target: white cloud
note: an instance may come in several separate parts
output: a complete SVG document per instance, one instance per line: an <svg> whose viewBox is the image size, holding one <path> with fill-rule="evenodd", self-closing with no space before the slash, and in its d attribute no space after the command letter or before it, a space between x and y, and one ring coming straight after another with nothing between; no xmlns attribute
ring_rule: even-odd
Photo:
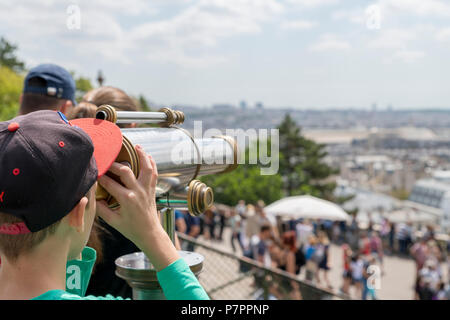
<svg viewBox="0 0 450 320"><path fill-rule="evenodd" d="M450 27L449 27L441 29L437 32L436 37L437 40L442 42L450 40Z"/></svg>
<svg viewBox="0 0 450 320"><path fill-rule="evenodd" d="M227 59L222 55L215 56L210 53L206 54L202 53L202 49L215 47L221 39L234 36L256 34L262 32L262 25L271 20L283 11L283 6L274 0L205 0L196 3L172 18L165 20L145 23L132 29L130 33L131 38L147 47L148 55L150 59L164 58L164 61L171 61L184 66L197 66L206 61L213 62L222 62ZM188 54L192 49L196 54Z"/></svg>
<svg viewBox="0 0 450 320"><path fill-rule="evenodd" d="M287 2L292 4L299 5L305 7L317 7L329 5L336 4L340 1L338 0L287 0Z"/></svg>
<svg viewBox="0 0 450 320"><path fill-rule="evenodd" d="M280 26L282 29L289 30L303 30L310 29L318 25L318 23L314 21L300 20L293 20L289 21L286 21L282 22Z"/></svg>
<svg viewBox="0 0 450 320"><path fill-rule="evenodd" d="M412 63L421 58L425 56L425 54L423 51L405 50L400 50L396 52L395 52L393 56L394 61L396 59L397 59L402 61L406 63Z"/></svg>
<svg viewBox="0 0 450 320"><path fill-rule="evenodd" d="M368 42L368 48L389 48L393 49L404 48L406 47L408 42L416 38L416 34L410 29L382 29L376 34L380 34L374 39Z"/></svg>
<svg viewBox="0 0 450 320"><path fill-rule="evenodd" d="M317 43L312 44L309 48L310 51L318 52L331 51L338 51L347 50L351 48L351 46L348 42L341 39L336 35L334 34L325 34L320 37L320 38Z"/></svg>
<svg viewBox="0 0 450 320"><path fill-rule="evenodd" d="M444 16L442 17L450 16L450 4L440 0L379 0L378 3L381 7L381 10L386 13L390 12L394 13L407 14L413 14L421 16Z"/></svg>

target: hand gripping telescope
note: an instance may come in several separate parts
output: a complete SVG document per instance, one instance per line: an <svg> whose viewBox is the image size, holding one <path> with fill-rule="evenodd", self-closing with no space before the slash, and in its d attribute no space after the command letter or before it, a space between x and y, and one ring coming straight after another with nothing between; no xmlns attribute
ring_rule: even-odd
<svg viewBox="0 0 450 320"><path fill-rule="evenodd" d="M159 124L163 127L156 128L122 128L123 144L116 161L130 167L137 178L139 174L140 164L134 147L137 143L156 161L159 175L156 190L156 200L157 206L161 213L161 223L173 242L175 231L175 219L174 208L186 208L192 216L198 216L213 205L214 198L212 189L195 178L204 175L224 173L235 169L238 164L238 151L236 142L233 138L226 136L220 136L196 139L187 131L175 125L184 123L184 113L167 108L163 108L156 112L140 112L116 111L114 107L107 105L103 105L97 110L96 118L106 120L118 124L145 123ZM156 277L156 271L143 253L139 252L123 256L116 260L116 275L126 280L133 289L133 299L165 299ZM199 253L180 251L180 255L184 258L196 275L201 271L204 258ZM105 190L99 186L96 193L97 200L106 200L110 208L118 208L121 204ZM114 179L120 182L119 178L107 173Z"/></svg>

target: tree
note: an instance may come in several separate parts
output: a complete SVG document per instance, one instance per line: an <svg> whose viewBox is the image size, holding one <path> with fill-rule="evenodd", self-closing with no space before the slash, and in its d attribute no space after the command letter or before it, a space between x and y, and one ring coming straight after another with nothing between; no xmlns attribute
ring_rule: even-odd
<svg viewBox="0 0 450 320"><path fill-rule="evenodd" d="M143 95L140 95L138 99L139 105L142 111L146 111L147 112L151 111L149 104L146 99Z"/></svg>
<svg viewBox="0 0 450 320"><path fill-rule="evenodd" d="M201 180L213 189L216 202L232 206L236 204L240 199L244 200L248 203L255 203L259 200L262 200L266 203L271 203L282 198L283 194L282 187L282 180L280 175L261 175L260 168L260 164L248 164L246 160L245 164L240 164L234 171L227 173L215 175L202 176ZM245 153L245 159L249 159L249 148ZM257 142L257 146L259 147L260 142Z"/></svg>
<svg viewBox="0 0 450 320"><path fill-rule="evenodd" d="M0 65L0 121L8 120L16 116L19 106L19 102L20 96L22 92L23 86L23 77L15 72L9 68Z"/></svg>
<svg viewBox="0 0 450 320"><path fill-rule="evenodd" d="M284 189L289 196L303 194L310 194L315 196L329 199L333 198L332 192L335 188L335 181L326 181L329 177L338 172L322 161L327 154L325 150L325 145L319 144L302 136L301 130L288 113L279 127L280 147L280 173L283 177Z"/></svg>
<svg viewBox="0 0 450 320"><path fill-rule="evenodd" d="M81 102L84 95L89 91L93 89L93 86L90 79L86 77L80 76L76 76L76 72L74 71L70 71L70 73L75 82L76 91L75 94L75 98L77 102Z"/></svg>
<svg viewBox="0 0 450 320"><path fill-rule="evenodd" d="M25 66L24 62L18 60L16 56L15 51L17 50L17 46L12 44L8 42L5 38L1 37L0 40L0 66L6 67L16 72L20 73L24 71L25 70Z"/></svg>

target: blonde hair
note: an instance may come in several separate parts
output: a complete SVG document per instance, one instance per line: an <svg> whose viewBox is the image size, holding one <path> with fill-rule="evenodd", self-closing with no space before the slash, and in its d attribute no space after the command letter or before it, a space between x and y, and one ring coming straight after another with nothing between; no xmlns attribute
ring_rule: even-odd
<svg viewBox="0 0 450 320"><path fill-rule="evenodd" d="M119 110L126 111L136 111L139 109L137 103L127 94L121 89L109 86L104 86L91 90L84 95L82 101L92 103L98 107L104 104L107 104L112 106Z"/></svg>
<svg viewBox="0 0 450 320"><path fill-rule="evenodd" d="M95 118L96 112L98 107L94 104L86 102L82 102L77 105L77 106L73 108L67 113L67 117L69 120L81 118Z"/></svg>

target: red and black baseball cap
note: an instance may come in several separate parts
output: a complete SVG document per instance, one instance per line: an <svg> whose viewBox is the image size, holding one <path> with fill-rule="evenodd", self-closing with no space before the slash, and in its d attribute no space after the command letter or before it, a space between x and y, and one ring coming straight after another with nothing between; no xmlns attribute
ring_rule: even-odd
<svg viewBox="0 0 450 320"><path fill-rule="evenodd" d="M106 173L116 158L122 146L122 135L120 130L115 124L103 120L88 118L68 121L62 112L45 110L24 115L5 122L0 122L0 212L10 214L22 219L25 223L0 225L0 233L7 234L20 234L38 231L47 227L61 219L71 211L92 186L99 177Z"/></svg>

